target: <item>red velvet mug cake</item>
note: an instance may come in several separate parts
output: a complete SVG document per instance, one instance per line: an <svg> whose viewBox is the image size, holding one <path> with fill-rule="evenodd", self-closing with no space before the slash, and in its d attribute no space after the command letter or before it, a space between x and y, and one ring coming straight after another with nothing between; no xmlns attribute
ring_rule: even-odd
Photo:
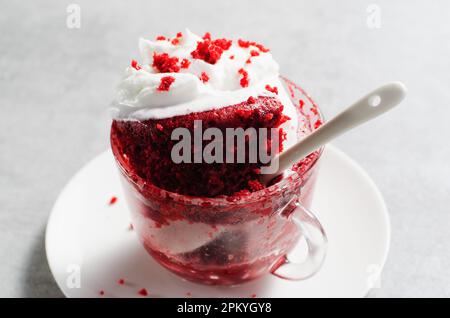
<svg viewBox="0 0 450 318"><path fill-rule="evenodd" d="M208 32L201 38L187 30L170 39L160 35L153 41L141 39L139 44L141 61L133 60L119 86L114 104L113 121L111 128L111 146L121 174L134 227L146 250L162 265L183 278L205 284L232 285L251 280L270 272L280 277L291 279L307 278L318 270L325 255L326 237L318 221L309 211L321 150L316 151L299 162L268 186L264 186L259 180L266 163L258 158L249 160L252 144L273 154L282 151L321 125L322 118L316 106L300 87L279 76L278 67L269 50L259 43L243 40L213 39ZM289 261L287 256L303 234L308 244L309 257L299 265ZM254 134L245 136L243 149L217 138L239 129L246 132L251 130ZM188 148L182 148L178 153L185 161L173 160L180 143L180 129L189 134ZM207 160L201 156L212 145L215 161ZM235 160L243 150L247 150L239 162ZM263 134L264 128L277 134ZM231 160L225 160L225 153L231 153ZM224 156L224 160L217 160L219 152Z"/></svg>

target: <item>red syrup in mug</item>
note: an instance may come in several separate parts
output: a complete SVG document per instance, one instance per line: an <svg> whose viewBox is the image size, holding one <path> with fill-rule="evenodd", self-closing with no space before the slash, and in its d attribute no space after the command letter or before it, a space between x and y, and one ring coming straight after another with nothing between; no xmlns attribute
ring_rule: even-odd
<svg viewBox="0 0 450 318"><path fill-rule="evenodd" d="M131 211L134 228L145 248L157 262L173 272L186 279L204 284L229 285L237 284L252 280L274 270L284 262L285 256L297 243L301 235L291 219L291 214L295 208L295 203L298 199L304 206L310 207L317 168L316 162L320 155L320 151L314 152L293 167L293 171L275 185L252 192L251 188L245 188L230 195L219 195L214 197L192 196L168 191L149 181L142 173L143 167L138 167L136 163L145 163L145 158L135 159L144 153L140 138L156 133L147 122L127 121L128 128L139 132L142 137L135 135L130 137L129 130L118 129L122 122L114 120L111 131L111 143L113 152L120 169L127 201ZM308 98L300 88L284 79L292 100L298 107L300 119L299 136L309 133L321 124L321 118L314 103Z"/></svg>

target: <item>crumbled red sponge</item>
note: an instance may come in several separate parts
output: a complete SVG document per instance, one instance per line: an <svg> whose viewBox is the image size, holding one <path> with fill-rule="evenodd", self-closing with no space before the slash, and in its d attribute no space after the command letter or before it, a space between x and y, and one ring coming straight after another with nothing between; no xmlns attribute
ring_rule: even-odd
<svg viewBox="0 0 450 318"><path fill-rule="evenodd" d="M205 83L209 81L209 76L204 72L202 72L200 76L200 80Z"/></svg>
<svg viewBox="0 0 450 318"><path fill-rule="evenodd" d="M247 41L240 39L238 41L238 45L243 48L250 48L250 46L253 46L259 49L261 52L266 53L270 51L270 50L264 47L263 45L256 42L251 41Z"/></svg>
<svg viewBox="0 0 450 318"><path fill-rule="evenodd" d="M210 34L207 32L203 38L203 41L199 41L195 50L191 52L191 56L196 59L200 59L206 62L211 64L215 64L220 58L223 52L229 49L232 43L231 40L224 39L220 39L212 40Z"/></svg>
<svg viewBox="0 0 450 318"><path fill-rule="evenodd" d="M223 53L223 49L217 46L212 45L210 40L206 40L198 43L196 50L194 50L191 54L193 58L198 59L204 60L206 62L211 64L215 64L219 59Z"/></svg>
<svg viewBox="0 0 450 318"><path fill-rule="evenodd" d="M144 288L143 288L139 290L138 293L140 295L146 297L144 296L148 296L148 291Z"/></svg>
<svg viewBox="0 0 450 318"><path fill-rule="evenodd" d="M179 72L180 68L178 64L179 60L177 57L170 57L167 53L163 53L159 54L155 52L153 56L153 62L152 66L160 73Z"/></svg>
<svg viewBox="0 0 450 318"><path fill-rule="evenodd" d="M267 115L266 113L266 120L271 120L273 118L273 114L272 113L268 113Z"/></svg>
<svg viewBox="0 0 450 318"><path fill-rule="evenodd" d="M304 102L301 98L299 101L299 106L301 110L303 110L304 104Z"/></svg>
<svg viewBox="0 0 450 318"><path fill-rule="evenodd" d="M223 39L217 39L211 42L215 45L220 47L224 50L228 50L231 46L232 44L232 40L230 40L222 38Z"/></svg>
<svg viewBox="0 0 450 318"><path fill-rule="evenodd" d="M156 39L158 41L162 41L166 40L166 37L164 36L157 36Z"/></svg>
<svg viewBox="0 0 450 318"><path fill-rule="evenodd" d="M266 90L275 94L278 94L278 88L276 87L271 87L271 86L267 84L265 87Z"/></svg>
<svg viewBox="0 0 450 318"><path fill-rule="evenodd" d="M141 68L138 64L136 60L132 60L131 62L131 66L135 69L138 70L142 69Z"/></svg>
<svg viewBox="0 0 450 318"><path fill-rule="evenodd" d="M240 85L243 87L248 87L249 83L248 72L242 68L238 70L238 73L243 76L242 77L240 80Z"/></svg>
<svg viewBox="0 0 450 318"><path fill-rule="evenodd" d="M182 194L207 197L215 197L221 195L232 195L238 193L248 193L259 190L263 187L259 182L259 169L263 164L259 162L253 163L248 160L244 163L237 163L235 158L234 163L208 163L204 162L198 163L174 163L171 156L172 147L180 140L172 140L171 135L173 130L180 127L187 128L193 137L194 120L202 120L202 132L211 127L218 128L225 138L227 128L255 128L258 134L260 128L278 128L282 135L282 130L278 127L289 118L283 114L283 106L276 97L261 96L252 98L242 103L208 111L162 119L149 119L142 122L114 120L111 129L111 142L113 150L122 167L132 176L136 176L165 190ZM194 158L195 151L200 151L192 146L190 159ZM236 156L236 145L230 150ZM203 141L203 149L211 141ZM223 153L226 153L226 145L223 145ZM270 134L268 134L269 139L267 143L271 144ZM162 126L164 130L160 130L158 124Z"/></svg>
<svg viewBox="0 0 450 318"><path fill-rule="evenodd" d="M206 32L203 37L203 39L207 40L211 40L211 36L210 32Z"/></svg>
<svg viewBox="0 0 450 318"><path fill-rule="evenodd" d="M190 61L186 59L183 59L181 62L181 68L185 69L189 68L190 64Z"/></svg>
<svg viewBox="0 0 450 318"><path fill-rule="evenodd" d="M256 99L252 96L251 96L247 99L247 103L252 104L256 102Z"/></svg>
<svg viewBox="0 0 450 318"><path fill-rule="evenodd" d="M254 57L259 56L260 54L259 52L255 50L251 50L250 53L250 57L246 60L246 64L250 64L251 62L251 58Z"/></svg>
<svg viewBox="0 0 450 318"><path fill-rule="evenodd" d="M115 196L111 197L111 198L109 202L109 205L112 205L116 203L117 202L117 198L118 197Z"/></svg>
<svg viewBox="0 0 450 318"><path fill-rule="evenodd" d="M319 118L314 124L314 129L316 129L322 125L322 122Z"/></svg>
<svg viewBox="0 0 450 318"><path fill-rule="evenodd" d="M169 91L170 87L175 80L175 78L171 76L164 76L166 77L162 77L161 80L160 84L157 89L159 91Z"/></svg>

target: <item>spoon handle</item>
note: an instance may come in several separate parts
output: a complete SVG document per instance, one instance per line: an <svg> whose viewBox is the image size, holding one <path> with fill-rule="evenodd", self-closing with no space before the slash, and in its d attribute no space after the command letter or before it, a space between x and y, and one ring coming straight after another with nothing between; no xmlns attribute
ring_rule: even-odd
<svg viewBox="0 0 450 318"><path fill-rule="evenodd" d="M365 96L353 104L309 135L285 151L280 154L272 160L278 160L278 168L276 172L268 174L261 174L262 181L266 184L285 170L289 168L295 163L329 141L339 136L345 132L370 120L390 110L400 103L404 98L406 94L406 88L401 82L392 82L376 89Z"/></svg>

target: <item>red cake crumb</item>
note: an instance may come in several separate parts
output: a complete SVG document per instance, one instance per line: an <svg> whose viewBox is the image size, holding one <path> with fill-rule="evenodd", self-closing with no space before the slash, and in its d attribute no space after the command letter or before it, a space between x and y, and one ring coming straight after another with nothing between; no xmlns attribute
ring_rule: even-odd
<svg viewBox="0 0 450 318"><path fill-rule="evenodd" d="M264 187L260 182L260 181L256 179L254 180L249 180L248 182L248 186L250 190L254 192L254 191L258 191L264 189Z"/></svg>
<svg viewBox="0 0 450 318"><path fill-rule="evenodd" d="M215 64L220 58L223 52L224 51L229 49L233 41L225 39L221 39L211 40L211 37L209 33L205 34L206 38L204 37L203 41L199 41L195 50L191 52L191 56L196 59L200 59L206 62L211 64Z"/></svg>
<svg viewBox="0 0 450 318"><path fill-rule="evenodd" d="M247 99L247 103L252 104L254 104L256 101L254 97L252 96L251 96Z"/></svg>
<svg viewBox="0 0 450 318"><path fill-rule="evenodd" d="M120 279L116 282L120 285L124 285L125 284L125 280L122 278Z"/></svg>
<svg viewBox="0 0 450 318"><path fill-rule="evenodd" d="M181 62L181 68L186 69L190 66L190 61L186 59L183 59Z"/></svg>
<svg viewBox="0 0 450 318"><path fill-rule="evenodd" d="M262 45L256 42L241 40L243 39L239 39L238 41L238 45L243 48L248 48L251 46L257 47L261 52L265 53L270 51L270 50L266 48Z"/></svg>
<svg viewBox="0 0 450 318"><path fill-rule="evenodd" d="M202 38L204 39L211 40L211 36L210 32L206 32Z"/></svg>
<svg viewBox="0 0 450 318"><path fill-rule="evenodd" d="M162 77L161 80L160 84L157 89L159 91L169 91L170 87L175 80L175 78L171 76L164 76L166 77Z"/></svg>
<svg viewBox="0 0 450 318"><path fill-rule="evenodd" d="M175 35L177 36L173 39L172 39L171 43L174 45L178 45L180 41L180 40L183 36L182 32L179 32Z"/></svg>
<svg viewBox="0 0 450 318"><path fill-rule="evenodd" d="M232 41L227 39L221 38L223 39L217 39L213 41L213 44L220 47L224 50L226 51L227 50L231 47L232 43Z"/></svg>
<svg viewBox="0 0 450 318"><path fill-rule="evenodd" d="M112 205L116 203L118 199L116 198L118 197L115 196L111 197L111 198L109 202L109 205Z"/></svg>
<svg viewBox="0 0 450 318"><path fill-rule="evenodd" d="M192 51L191 54L193 58L198 59L204 60L206 62L211 64L215 64L219 59L220 58L223 51L220 47L212 45L210 40L205 40L202 42L198 42L196 50Z"/></svg>
<svg viewBox="0 0 450 318"><path fill-rule="evenodd" d="M134 230L134 227L132 223L130 223L128 229L129 230L131 231Z"/></svg>
<svg viewBox="0 0 450 318"><path fill-rule="evenodd" d="M254 298L258 297L257 296L256 294L253 294L249 297Z"/></svg>
<svg viewBox="0 0 450 318"><path fill-rule="evenodd" d="M239 109L237 110L236 111L236 112L241 118L246 119L250 118L252 115L252 110L248 109Z"/></svg>
<svg viewBox="0 0 450 318"><path fill-rule="evenodd" d="M199 78L200 78L201 81L205 83L209 81L209 76L204 72L202 72Z"/></svg>
<svg viewBox="0 0 450 318"><path fill-rule="evenodd" d="M99 293L100 296L104 296L105 294L104 290L100 290Z"/></svg>
<svg viewBox="0 0 450 318"><path fill-rule="evenodd" d="M159 36L157 36L156 39L158 41L162 41L166 40L166 37L161 35Z"/></svg>
<svg viewBox="0 0 450 318"><path fill-rule="evenodd" d="M265 48L262 44L254 43L254 44L261 52L266 53L270 51L269 49Z"/></svg>
<svg viewBox="0 0 450 318"><path fill-rule="evenodd" d="M249 57L246 61L246 64L250 64L251 63L251 59Z"/></svg>
<svg viewBox="0 0 450 318"><path fill-rule="evenodd" d="M252 57L258 56L261 54L259 52L255 50L251 50L250 53Z"/></svg>
<svg viewBox="0 0 450 318"><path fill-rule="evenodd" d="M243 76L242 77L240 80L240 85L243 87L248 87L249 83L248 74L249 73L242 68L238 70L238 73Z"/></svg>
<svg viewBox="0 0 450 318"><path fill-rule="evenodd" d="M186 295L186 296L191 297L192 296L191 292L187 292Z"/></svg>
<svg viewBox="0 0 450 318"><path fill-rule="evenodd" d="M304 102L301 98L299 101L299 105L300 109L303 109L304 105Z"/></svg>
<svg viewBox="0 0 450 318"><path fill-rule="evenodd" d="M278 95L278 88L276 87L271 87L271 86L267 84L265 87L266 90L273 93Z"/></svg>
<svg viewBox="0 0 450 318"><path fill-rule="evenodd" d="M243 48L249 48L250 44L250 41L245 41L241 39L238 40L238 45Z"/></svg>
<svg viewBox="0 0 450 318"><path fill-rule="evenodd" d="M140 295L146 297L144 296L148 296L148 291L144 288L143 288L139 290L138 293Z"/></svg>
<svg viewBox="0 0 450 318"><path fill-rule="evenodd" d="M287 132L282 128L280 128L279 133L279 151L282 152L284 148L283 144L287 139Z"/></svg>
<svg viewBox="0 0 450 318"><path fill-rule="evenodd" d="M180 68L178 64L179 59L176 57L170 57L167 53L163 53L159 54L155 52L153 55L153 63L152 65L158 72L162 73L179 72Z"/></svg>
<svg viewBox="0 0 450 318"><path fill-rule="evenodd" d="M316 129L322 125L322 122L319 118L314 124L314 129Z"/></svg>
<svg viewBox="0 0 450 318"><path fill-rule="evenodd" d="M138 64L136 60L132 60L131 62L131 66L135 69L138 70L142 69L141 68Z"/></svg>
<svg viewBox="0 0 450 318"><path fill-rule="evenodd" d="M228 58L232 60L236 57L233 55L232 55Z"/></svg>

